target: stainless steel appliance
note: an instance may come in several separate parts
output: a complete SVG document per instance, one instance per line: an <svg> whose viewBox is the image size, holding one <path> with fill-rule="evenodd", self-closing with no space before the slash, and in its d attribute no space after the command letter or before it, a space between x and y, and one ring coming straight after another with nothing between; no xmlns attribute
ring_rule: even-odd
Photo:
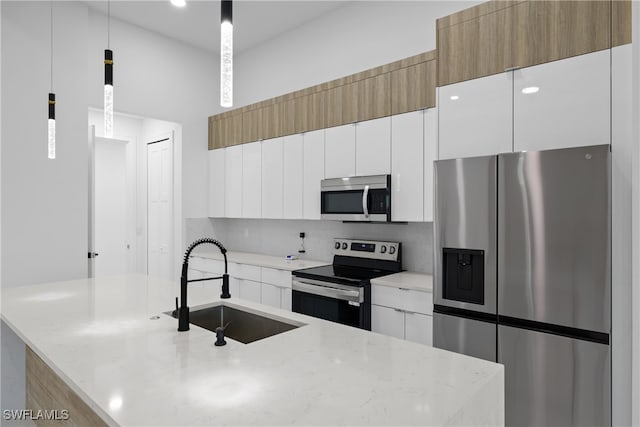
<svg viewBox="0 0 640 427"><path fill-rule="evenodd" d="M385 242L335 238L334 243L334 253L333 264L329 265L296 270L292 272L292 311L364 329L371 330L371 312L370 279L401 271L401 244L397 242Z"/></svg>
<svg viewBox="0 0 640 427"><path fill-rule="evenodd" d="M362 176L326 179L321 181L321 218L325 219L349 221L378 221L391 222L391 175L374 175L372 176Z"/></svg>
<svg viewBox="0 0 640 427"><path fill-rule="evenodd" d="M505 422L511 426L602 426L611 424L611 375L609 338L611 325L610 174L610 147L605 145L545 151L500 154L496 156L435 161L435 234L434 346L502 363L505 367Z"/></svg>

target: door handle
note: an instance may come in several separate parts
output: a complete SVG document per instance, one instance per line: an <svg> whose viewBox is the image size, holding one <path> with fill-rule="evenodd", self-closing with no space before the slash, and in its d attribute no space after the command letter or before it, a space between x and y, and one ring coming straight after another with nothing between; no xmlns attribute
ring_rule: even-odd
<svg viewBox="0 0 640 427"><path fill-rule="evenodd" d="M88 252L88 257L89 259L96 258L99 254L100 253L92 252Z"/></svg>
<svg viewBox="0 0 640 427"><path fill-rule="evenodd" d="M365 185L364 191L363 192L362 203L363 211L365 218L369 217L368 207L368 203L369 185Z"/></svg>

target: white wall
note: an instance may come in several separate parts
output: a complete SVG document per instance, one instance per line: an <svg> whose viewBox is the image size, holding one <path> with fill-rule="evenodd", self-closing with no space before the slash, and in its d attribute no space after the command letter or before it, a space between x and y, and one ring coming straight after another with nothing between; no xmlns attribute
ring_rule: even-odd
<svg viewBox="0 0 640 427"><path fill-rule="evenodd" d="M183 192L182 210L185 217L202 217L207 215L207 175L208 117L218 109L219 90L217 76L219 72L218 58L205 51L112 18L111 23L111 48L114 53L114 111L179 123L182 127L182 154L183 174L182 189L190 189ZM103 109L103 57L106 46L106 16L91 9L89 13L88 65L90 86L89 93L89 106Z"/></svg>
<svg viewBox="0 0 640 427"><path fill-rule="evenodd" d="M640 375L640 25L633 25L632 66L632 76L633 122L632 199L632 240L633 244L632 257L633 262L632 283L632 315L633 319L632 328L632 394L631 398L632 406L632 425L640 426ZM640 2L632 1L632 23L640 23Z"/></svg>
<svg viewBox="0 0 640 427"><path fill-rule="evenodd" d="M358 72L434 49L436 45L435 23L436 19L482 2L460 1L355 1L331 11L315 20L239 54L234 61L234 106L241 106Z"/></svg>
<svg viewBox="0 0 640 427"><path fill-rule="evenodd" d="M2 2L2 11L2 82L2 180L2 288L87 276L87 193L87 60L87 6L76 3L56 3L54 15L54 90L56 94L57 157L54 161L47 158L47 97L50 90L50 57L49 2ZM24 348L10 333L2 333L2 408L18 409L24 406Z"/></svg>

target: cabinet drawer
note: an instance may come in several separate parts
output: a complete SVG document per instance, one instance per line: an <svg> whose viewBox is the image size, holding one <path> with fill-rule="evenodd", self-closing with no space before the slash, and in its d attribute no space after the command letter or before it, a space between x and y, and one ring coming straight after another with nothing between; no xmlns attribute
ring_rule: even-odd
<svg viewBox="0 0 640 427"><path fill-rule="evenodd" d="M291 272L289 271L269 268L262 267L261 272L261 282L275 285L280 287L291 288Z"/></svg>
<svg viewBox="0 0 640 427"><path fill-rule="evenodd" d="M255 281L259 282L261 279L261 267L245 264L229 263L228 267L229 269L229 274L234 277L240 279L246 279Z"/></svg>
<svg viewBox="0 0 640 427"><path fill-rule="evenodd" d="M372 304L400 309L406 311L431 315L433 311L433 298L432 293L384 286L372 285Z"/></svg>
<svg viewBox="0 0 640 427"><path fill-rule="evenodd" d="M220 275L224 273L224 261L210 259L206 258L192 257L189 261L189 267L193 269L216 274L220 274Z"/></svg>

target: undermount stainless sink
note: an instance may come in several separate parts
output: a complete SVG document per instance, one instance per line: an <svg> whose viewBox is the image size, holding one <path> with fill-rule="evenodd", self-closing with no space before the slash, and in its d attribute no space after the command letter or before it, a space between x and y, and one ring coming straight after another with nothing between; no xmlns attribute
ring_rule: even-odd
<svg viewBox="0 0 640 427"><path fill-rule="evenodd" d="M190 324L199 326L210 331L215 332L216 327L227 325L225 329L224 335L229 338L246 344L285 332L302 326L305 324L286 319L287 321L279 320L252 312L247 311L224 304L212 306L198 309L196 306L190 313ZM172 312L166 312L166 314L172 315Z"/></svg>

